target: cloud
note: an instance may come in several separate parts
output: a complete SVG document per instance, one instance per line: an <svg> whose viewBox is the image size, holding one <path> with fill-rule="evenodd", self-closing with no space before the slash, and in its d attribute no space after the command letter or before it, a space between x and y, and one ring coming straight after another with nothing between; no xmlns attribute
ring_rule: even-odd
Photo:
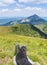
<svg viewBox="0 0 47 65"><path fill-rule="evenodd" d="M15 0L2 0L2 2L7 4L11 4L15 3Z"/></svg>
<svg viewBox="0 0 47 65"><path fill-rule="evenodd" d="M30 4L34 3L39 4L43 3L47 3L47 0L18 0L19 3L32 3ZM12 4L17 2L17 0L0 0L0 2L8 4Z"/></svg>
<svg viewBox="0 0 47 65"><path fill-rule="evenodd" d="M27 5L23 4L21 3L31 4L29 3L34 4L40 4L47 3L47 0L18 0L18 3L17 0L0 0L0 8L2 6L6 6L12 4L14 4L19 7L25 7Z"/></svg>
<svg viewBox="0 0 47 65"><path fill-rule="evenodd" d="M24 4L21 4L16 2L16 6L19 7L23 8L27 5Z"/></svg>
<svg viewBox="0 0 47 65"><path fill-rule="evenodd" d="M19 0L19 2L25 3L34 2L36 0Z"/></svg>
<svg viewBox="0 0 47 65"><path fill-rule="evenodd" d="M17 1L13 0L0 0L0 6L6 6L10 4L13 4Z"/></svg>
<svg viewBox="0 0 47 65"><path fill-rule="evenodd" d="M42 9L43 8L35 7L26 7L25 10L36 11L34 10L38 11L41 11Z"/></svg>
<svg viewBox="0 0 47 65"><path fill-rule="evenodd" d="M2 9L1 12L8 12L10 10L6 9Z"/></svg>
<svg viewBox="0 0 47 65"><path fill-rule="evenodd" d="M32 3L30 4L35 3L36 4L47 3L47 0L19 0L20 3Z"/></svg>
<svg viewBox="0 0 47 65"><path fill-rule="evenodd" d="M24 8L20 9L22 8L15 8L11 10L6 8L7 9L4 9L0 10L0 17L24 17L22 16L26 17L30 16L34 14L36 14L40 16L45 17L47 16L47 9L35 7L28 7Z"/></svg>
<svg viewBox="0 0 47 65"><path fill-rule="evenodd" d="M1 6L5 6L7 5L1 2L0 3L0 8Z"/></svg>
<svg viewBox="0 0 47 65"><path fill-rule="evenodd" d="M39 4L47 3L47 0L40 0L36 3Z"/></svg>
<svg viewBox="0 0 47 65"><path fill-rule="evenodd" d="M0 18L2 16L2 17L4 16L5 17L7 16L8 17L8 16L11 17L11 16L19 16L20 17L20 16L30 16L34 14L37 14L41 16L47 16L47 9L46 8L44 8L45 6L43 8L41 8L41 5L40 6L39 8L37 5L36 6L33 5L34 7L32 7L31 5L28 4L44 4L45 3L46 4L47 3L47 0L0 0ZM11 5L12 5L12 6ZM11 8L10 8L11 7Z"/></svg>
<svg viewBox="0 0 47 65"><path fill-rule="evenodd" d="M22 10L17 8L12 11L17 11L18 12Z"/></svg>
<svg viewBox="0 0 47 65"><path fill-rule="evenodd" d="M19 0L19 2L23 2L26 3L36 1L34 0Z"/></svg>

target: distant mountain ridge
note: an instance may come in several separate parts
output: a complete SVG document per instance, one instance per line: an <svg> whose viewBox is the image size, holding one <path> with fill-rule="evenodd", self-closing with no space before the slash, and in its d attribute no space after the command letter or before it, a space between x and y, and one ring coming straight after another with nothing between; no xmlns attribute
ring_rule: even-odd
<svg viewBox="0 0 47 65"><path fill-rule="evenodd" d="M21 20L21 23L26 24L34 24L32 25L43 23L47 22L45 19L43 19L37 15L35 14L32 16L28 17L25 19Z"/></svg>
<svg viewBox="0 0 47 65"><path fill-rule="evenodd" d="M4 24L0 24L0 26L9 26L13 24L13 21L9 21L11 22L8 22Z"/></svg>
<svg viewBox="0 0 47 65"><path fill-rule="evenodd" d="M42 18L35 14L29 17L20 19L21 20L14 21L10 21L6 23L2 24L0 24L0 26L8 26L16 24L20 24L18 23L23 24L33 24L34 25L43 23L47 22L46 20Z"/></svg>

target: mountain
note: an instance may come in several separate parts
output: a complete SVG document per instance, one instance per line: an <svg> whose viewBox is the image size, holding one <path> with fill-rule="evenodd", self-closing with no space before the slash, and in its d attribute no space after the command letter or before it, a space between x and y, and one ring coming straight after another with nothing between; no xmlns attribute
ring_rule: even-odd
<svg viewBox="0 0 47 65"><path fill-rule="evenodd" d="M0 26L9 26L17 23L17 21L22 19L22 17L15 17L11 18L0 18Z"/></svg>
<svg viewBox="0 0 47 65"><path fill-rule="evenodd" d="M0 24L0 26L10 26L14 24L14 22L12 21L2 24Z"/></svg>
<svg viewBox="0 0 47 65"><path fill-rule="evenodd" d="M47 22L45 19L43 19L37 15L35 13L34 15L26 18L19 21L17 22L24 24L31 24L36 25L34 24L39 24Z"/></svg>
<svg viewBox="0 0 47 65"><path fill-rule="evenodd" d="M47 22L46 20L42 18L35 14L31 16L30 17L18 19L14 21L13 20L6 23L0 24L0 26L8 26L16 24L20 24L18 23L23 24L31 24L35 25Z"/></svg>

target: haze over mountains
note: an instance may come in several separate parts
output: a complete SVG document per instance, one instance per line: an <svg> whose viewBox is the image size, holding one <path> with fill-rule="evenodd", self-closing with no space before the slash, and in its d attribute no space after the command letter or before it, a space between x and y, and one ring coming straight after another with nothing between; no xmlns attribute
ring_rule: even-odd
<svg viewBox="0 0 47 65"><path fill-rule="evenodd" d="M17 23L24 24L33 24L34 25L47 22L46 20L38 16L38 15L35 14L29 17L25 18L24 18L17 20L19 19L13 20L15 21L12 20L6 23L0 24L0 26L9 26Z"/></svg>

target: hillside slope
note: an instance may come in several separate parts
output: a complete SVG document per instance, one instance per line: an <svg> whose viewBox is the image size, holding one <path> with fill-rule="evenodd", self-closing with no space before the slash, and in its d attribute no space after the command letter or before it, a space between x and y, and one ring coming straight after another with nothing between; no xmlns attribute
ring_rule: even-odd
<svg viewBox="0 0 47 65"><path fill-rule="evenodd" d="M6 35L10 34L14 34L15 36L15 34L27 36L33 37L37 37L46 38L47 40L47 34L44 33L37 28L32 25L28 24L17 24L14 26L0 26L0 35L4 35L8 34Z"/></svg>
<svg viewBox="0 0 47 65"><path fill-rule="evenodd" d="M0 35L2 35L11 34L12 30L11 31L11 26L0 26Z"/></svg>
<svg viewBox="0 0 47 65"><path fill-rule="evenodd" d="M25 25L27 24L18 24L14 26L0 26L0 35L3 35L12 34L16 35L15 34L27 36L35 37L39 37L41 36L37 33L39 32L34 31L29 24Z"/></svg>
<svg viewBox="0 0 47 65"><path fill-rule="evenodd" d="M27 24L18 24L14 26L12 26L12 31L14 34L18 34L28 36L35 37L39 37L40 36L38 32L32 29L31 25L32 26L33 25Z"/></svg>
<svg viewBox="0 0 47 65"><path fill-rule="evenodd" d="M42 31L47 34L47 23L45 23L36 25L35 26Z"/></svg>
<svg viewBox="0 0 47 65"><path fill-rule="evenodd" d="M34 37L38 37L47 38L47 34L46 34L36 27L34 25L30 24L17 24L16 26L12 27L12 32L18 34L28 36Z"/></svg>

